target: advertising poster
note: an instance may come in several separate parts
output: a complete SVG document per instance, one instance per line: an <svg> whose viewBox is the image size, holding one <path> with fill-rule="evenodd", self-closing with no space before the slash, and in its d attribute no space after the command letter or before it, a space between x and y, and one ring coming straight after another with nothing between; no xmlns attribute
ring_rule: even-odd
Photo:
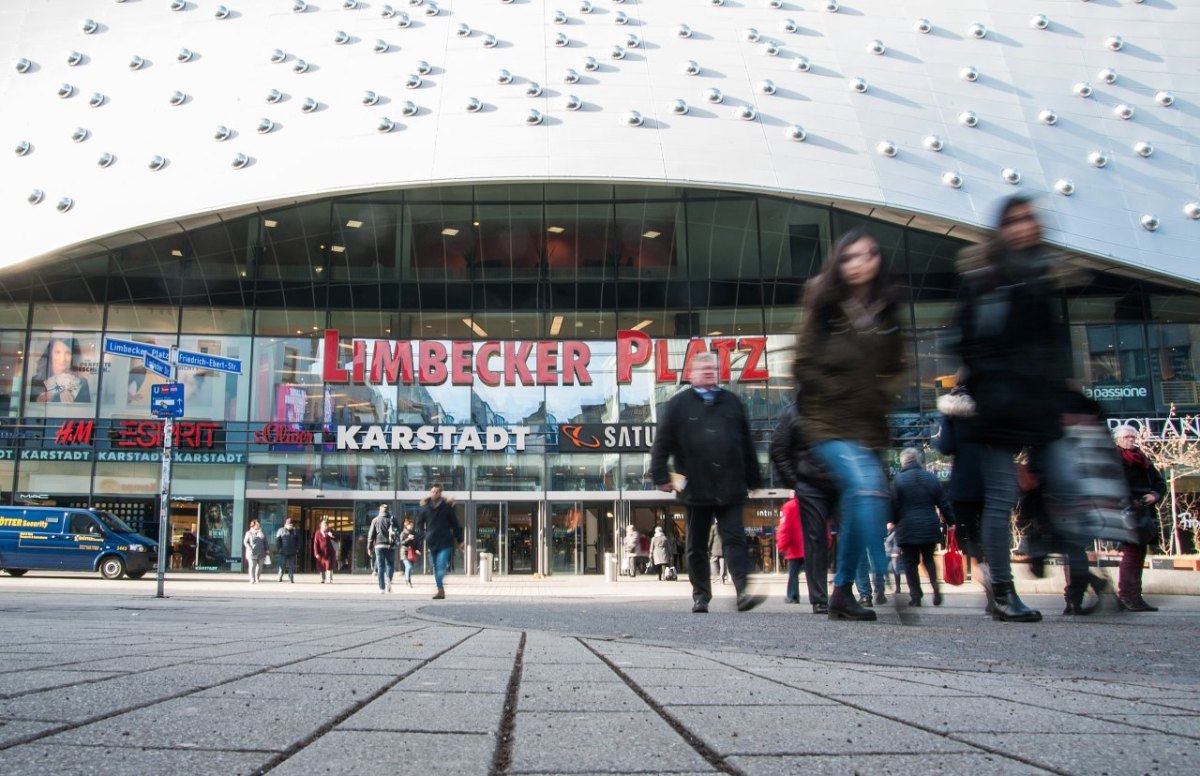
<svg viewBox="0 0 1200 776"><path fill-rule="evenodd" d="M29 354L29 383L28 398L31 403L42 404L87 404L92 402L95 395L97 339L97 334L78 334L70 332L36 332L31 338Z"/></svg>

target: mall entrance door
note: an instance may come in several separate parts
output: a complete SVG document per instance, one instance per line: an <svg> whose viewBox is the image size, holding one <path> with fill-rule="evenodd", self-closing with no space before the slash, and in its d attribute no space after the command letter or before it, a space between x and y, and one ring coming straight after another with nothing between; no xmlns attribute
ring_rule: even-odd
<svg viewBox="0 0 1200 776"><path fill-rule="evenodd" d="M613 551L612 539L615 516L615 501L554 500L549 503L549 535L546 550L548 554L548 571L552 574L602 574L604 554Z"/></svg>
<svg viewBox="0 0 1200 776"><path fill-rule="evenodd" d="M468 522L467 535L468 574L478 571L478 553L491 553L493 557L493 572L499 574L532 574L536 572L546 573L541 564L543 553L539 551L545 535L545 503L540 501L479 501L471 503L471 518Z"/></svg>
<svg viewBox="0 0 1200 776"><path fill-rule="evenodd" d="M327 520L330 528L338 538L337 569L340 573L351 573L355 549L361 545L365 547L366 536L364 531L356 531L355 520L355 510L353 504L333 502L328 504L313 505L305 504L300 507L300 524L304 543L298 558L298 571L302 573L315 573L316 567L312 552L312 539L318 530L322 520ZM291 511L289 504L289 516Z"/></svg>

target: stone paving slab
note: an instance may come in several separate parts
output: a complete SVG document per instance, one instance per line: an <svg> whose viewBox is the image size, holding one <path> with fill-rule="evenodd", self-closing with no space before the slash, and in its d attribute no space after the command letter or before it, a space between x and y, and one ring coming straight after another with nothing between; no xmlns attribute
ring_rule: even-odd
<svg viewBox="0 0 1200 776"><path fill-rule="evenodd" d="M855 706L878 714L902 718L911 718L913 722L942 733L977 732L1042 732L1050 730L1065 733L1100 733L1113 730L1113 724L1079 715L1040 708L1010 701L986 698L942 698L919 700L908 698L898 702L897 698L848 696Z"/></svg>
<svg viewBox="0 0 1200 776"><path fill-rule="evenodd" d="M1139 731L1126 735L1081 736L1066 734L1012 734L974 733L957 736L963 740L1010 753L1045 767L1080 774L1147 774L1152 773L1171 774L1196 773L1200 755L1200 741Z"/></svg>
<svg viewBox="0 0 1200 776"><path fill-rule="evenodd" d="M524 654L524 661L530 664L585 664L597 662L596 656L576 640L533 632L527 635Z"/></svg>
<svg viewBox="0 0 1200 776"><path fill-rule="evenodd" d="M0 673L0 699L26 693L88 682L116 676L117 672L85 671L74 671L36 669L20 671Z"/></svg>
<svg viewBox="0 0 1200 776"><path fill-rule="evenodd" d="M1044 679L1034 678L1030 683L1056 691L1066 691L1133 700L1159 700L1174 698L1195 700L1200 688L1180 686L1172 688L1150 687L1141 684L1118 681L1104 681L1096 679Z"/></svg>
<svg viewBox="0 0 1200 776"><path fill-rule="evenodd" d="M839 706L806 707L799 706L743 707L669 706L664 709L694 734L723 756L739 754L842 754L849 750L860 753L940 752L945 753L972 751L973 747L856 709Z"/></svg>
<svg viewBox="0 0 1200 776"><path fill-rule="evenodd" d="M394 677L353 675L332 677L328 675L309 676L278 672L272 672L253 676L199 692L189 697L246 699L320 703L334 701L342 703L350 701L360 701L384 687Z"/></svg>
<svg viewBox="0 0 1200 776"><path fill-rule="evenodd" d="M956 754L952 760L936 754L914 754L890 753L885 755L853 754L838 756L737 756L729 758L728 762L749 776L795 776L800 773L809 776L841 775L868 776L894 776L914 774L929 776L1042 776L1052 772L1017 761L990 754Z"/></svg>
<svg viewBox="0 0 1200 776"><path fill-rule="evenodd" d="M511 667L506 671L487 670L479 671L456 668L448 669L430 667L423 668L400 682L397 686L400 690L426 692L505 693L511 674Z"/></svg>
<svg viewBox="0 0 1200 776"><path fill-rule="evenodd" d="M310 659L271 669L276 672L283 673L313 674L318 673L341 675L357 674L366 675L396 676L419 666L424 661L416 660L320 657Z"/></svg>
<svg viewBox="0 0 1200 776"><path fill-rule="evenodd" d="M253 651L200 660L196 663L203 665L241 665L251 667L278 666L284 664L324 655L328 652L328 648L317 646L306 647L288 646L277 646L273 647L257 649ZM172 656L175 661L183 660L183 656Z"/></svg>
<svg viewBox="0 0 1200 776"><path fill-rule="evenodd" d="M52 773L56 776L128 776L132 774L158 774L207 773L225 776L251 776L270 758L269 754L209 750L151 749L99 746L44 745L35 743L0 751L0 772L12 774Z"/></svg>
<svg viewBox="0 0 1200 776"><path fill-rule="evenodd" d="M1195 715L1181 714L1110 714L1098 713L1095 719L1133 726L1152 733L1170 733L1200 739L1200 720ZM1130 729L1130 734L1138 731Z"/></svg>
<svg viewBox="0 0 1200 776"><path fill-rule="evenodd" d="M768 682L740 678L716 684L709 683L698 685L687 684L685 680L671 685L669 677L663 677L654 683L644 682L638 683L655 702L662 705L754 706L775 705L836 705L834 701L823 698L798 689Z"/></svg>
<svg viewBox="0 0 1200 776"><path fill-rule="evenodd" d="M646 704L633 690L623 683L605 682L576 682L568 673L558 682L521 682L518 693L518 710L524 711L646 711Z"/></svg>
<svg viewBox="0 0 1200 776"><path fill-rule="evenodd" d="M354 714L339 725L337 730L380 730L440 733L451 731L493 734L500 728L506 696L500 693L464 693L420 692L393 688Z"/></svg>
<svg viewBox="0 0 1200 776"><path fill-rule="evenodd" d="M52 721L20 720L9 718L0 720L0 746L7 745L34 735L40 734L59 727L64 723Z"/></svg>
<svg viewBox="0 0 1200 776"><path fill-rule="evenodd" d="M185 657L180 656L126 655L71 664L67 666L63 666L64 670L79 671L107 671L117 673L136 673L176 665L184 665L190 661Z"/></svg>
<svg viewBox="0 0 1200 776"><path fill-rule="evenodd" d="M624 773L643 772L664 763L668 768L694 771L710 770L710 766L687 742L652 711L604 713L600 712L524 712L517 710L511 766L512 773L545 772L563 774L594 769L593 763L603 763L610 772Z"/></svg>
<svg viewBox="0 0 1200 776"><path fill-rule="evenodd" d="M537 682L561 680L568 674L573 681L586 682L622 682L621 677L597 659L591 664L585 664L575 665L565 670L560 666L529 663L524 665L522 671L522 681Z"/></svg>
<svg viewBox="0 0 1200 776"><path fill-rule="evenodd" d="M285 761L271 772L272 776L360 776L367 773L383 776L398 774L417 774L424 776L488 776L495 746L495 735L436 734L380 731L366 732L333 730Z"/></svg>

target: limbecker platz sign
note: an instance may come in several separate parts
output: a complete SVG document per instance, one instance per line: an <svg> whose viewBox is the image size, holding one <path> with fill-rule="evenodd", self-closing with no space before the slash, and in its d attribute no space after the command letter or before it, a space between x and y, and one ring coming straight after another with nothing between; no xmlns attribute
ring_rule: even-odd
<svg viewBox="0 0 1200 776"><path fill-rule="evenodd" d="M441 385L447 383L468 386L478 382L492 387L592 385L590 343L577 340L484 340L352 340L350 361L341 362L336 354L341 354L339 330L325 330L322 372L325 382L335 384L356 383ZM767 337L687 339L682 370L671 369L668 339L654 339L638 331L619 331L615 350L617 383L632 383L634 368L652 364L656 383L675 383L686 374L695 356L710 351L718 356L719 379L723 382L733 379L732 358L734 353L746 354L739 373L740 382L766 382L769 377L766 360Z"/></svg>

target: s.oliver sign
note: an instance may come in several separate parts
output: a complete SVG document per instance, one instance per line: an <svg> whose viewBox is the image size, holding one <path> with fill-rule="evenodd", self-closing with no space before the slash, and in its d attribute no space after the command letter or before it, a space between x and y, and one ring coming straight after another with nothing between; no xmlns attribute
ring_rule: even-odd
<svg viewBox="0 0 1200 776"><path fill-rule="evenodd" d="M349 361L340 361L341 346L339 330L329 329L324 333L322 374L325 382L335 384L356 383L441 385L449 381L451 385L524 386L592 385L592 352L589 342L574 340L511 341L429 340L351 340ZM654 339L636 330L618 332L615 350L616 382L629 384L637 367L651 367L656 382L673 384L685 377L693 359L702 353L717 354L720 381L728 381L734 378L734 354L743 354L737 377L742 382L766 382L769 377L766 356L767 337L712 338L687 340L681 368L672 367L668 339Z"/></svg>

